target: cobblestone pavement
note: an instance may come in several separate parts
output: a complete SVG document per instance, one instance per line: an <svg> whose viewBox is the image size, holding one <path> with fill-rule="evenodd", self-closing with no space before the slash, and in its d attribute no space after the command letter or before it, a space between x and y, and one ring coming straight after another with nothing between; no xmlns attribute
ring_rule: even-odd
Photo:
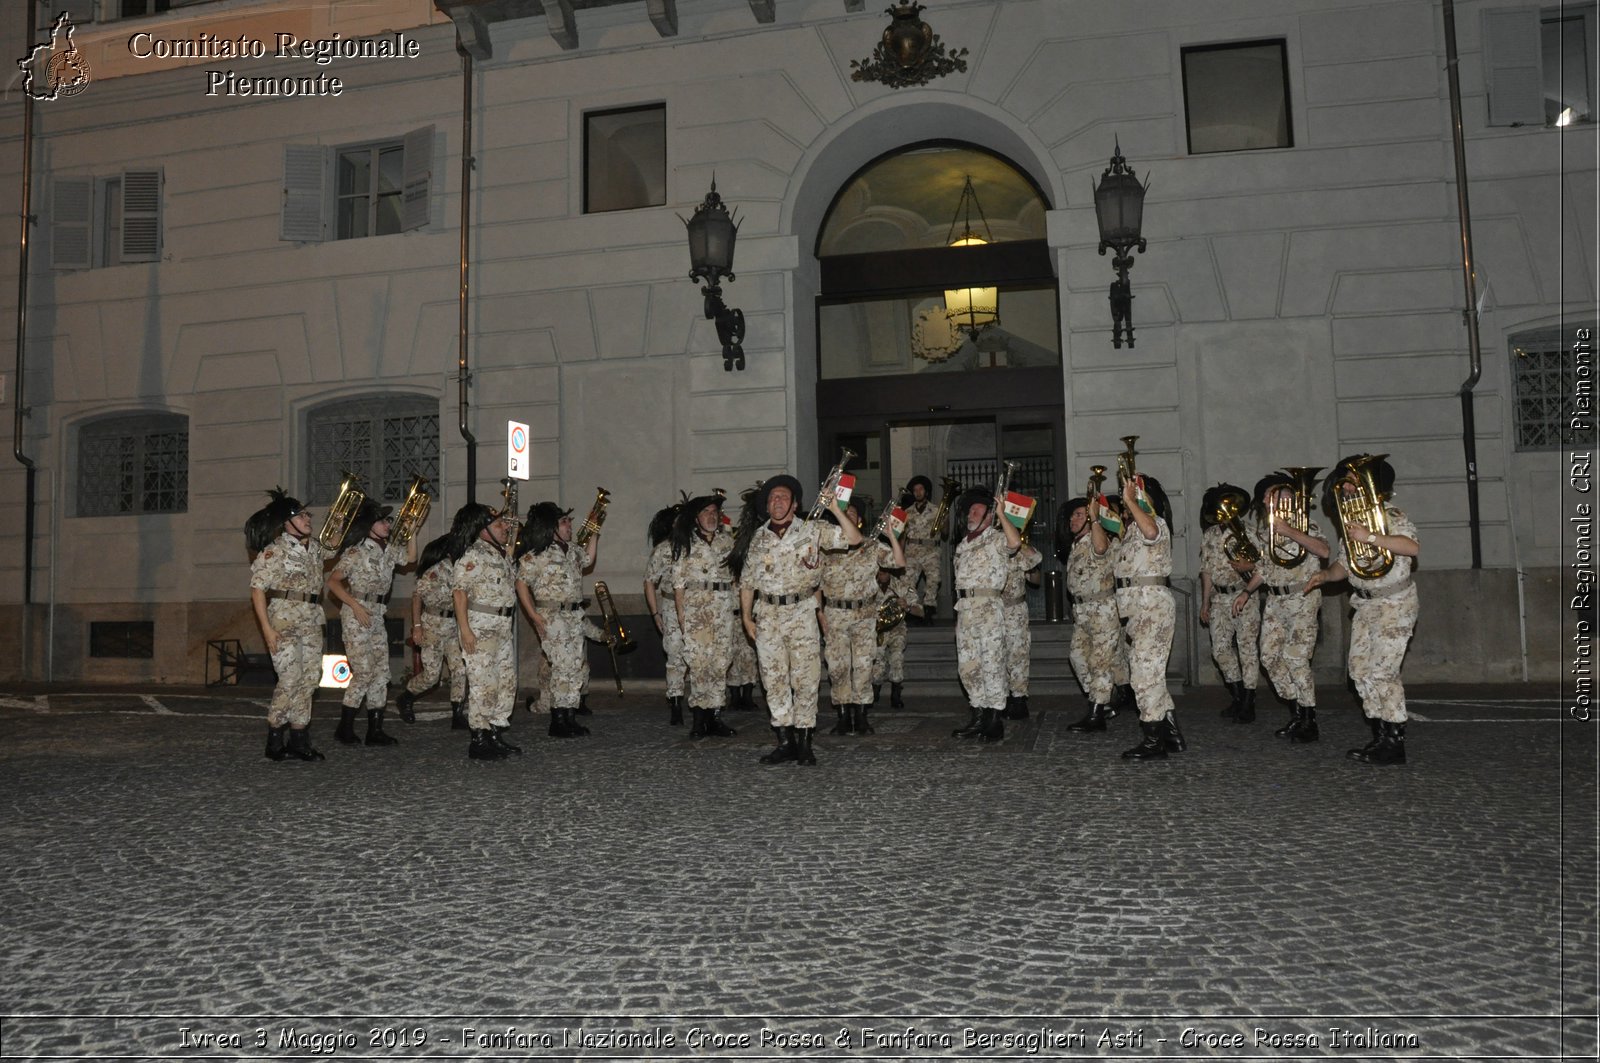
<svg viewBox="0 0 1600 1063"><path fill-rule="evenodd" d="M264 692L0 690L0 854L6 867L0 897L0 1057L103 1058L819 1057L1593 1057L1596 1045L1595 727L1561 720L1552 689L1518 687L1414 689L1407 766L1371 769L1343 757L1368 735L1346 690L1319 690L1322 742L1293 748L1271 733L1282 719L1269 694L1254 726L1222 721L1220 689L1178 699L1190 751L1152 764L1118 758L1137 738L1128 715L1095 737L1068 733L1082 702L1046 697L994 747L948 737L966 714L950 699L874 713L874 737L817 735L818 767L756 763L772 740L760 713L729 714L738 737L690 743L656 693L594 694L591 737L556 741L520 711L512 735L527 755L497 763L471 762L439 702L422 702L416 725L390 722L397 748L341 747L332 737L337 701L320 699L313 731L325 764L264 760Z"/></svg>

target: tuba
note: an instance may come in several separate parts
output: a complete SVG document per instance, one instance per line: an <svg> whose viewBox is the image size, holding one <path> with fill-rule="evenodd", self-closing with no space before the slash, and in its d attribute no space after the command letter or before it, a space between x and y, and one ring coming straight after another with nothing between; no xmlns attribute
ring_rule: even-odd
<svg viewBox="0 0 1600 1063"><path fill-rule="evenodd" d="M1260 561L1260 552L1250 541L1240 518L1247 502L1231 492L1223 495L1210 515L1214 523L1224 526L1227 530L1227 540L1224 548L1230 562L1255 564Z"/></svg>
<svg viewBox="0 0 1600 1063"><path fill-rule="evenodd" d="M1351 574L1364 579L1379 580L1392 569L1395 560L1392 552L1369 543L1353 541L1347 530L1352 523L1359 523L1367 527L1373 536L1388 534L1388 521L1382 497L1371 469L1372 465L1388 455L1362 455L1350 463L1350 476L1357 489L1355 494L1347 497L1342 490L1343 483L1334 485L1339 518L1346 545L1347 567Z"/></svg>
<svg viewBox="0 0 1600 1063"><path fill-rule="evenodd" d="M933 523L934 539L943 539L946 532L946 523L951 505L962 489L962 484L957 478L946 475L941 477L942 496L935 514Z"/></svg>
<svg viewBox="0 0 1600 1063"><path fill-rule="evenodd" d="M603 630L606 636L606 644L611 657L617 689L619 696L624 694L618 657L633 651L637 647L623 625L605 581L596 580L594 586L594 595L601 613Z"/></svg>
<svg viewBox="0 0 1600 1063"><path fill-rule="evenodd" d="M425 521L431 509L432 496L427 490L428 481L420 475L414 475L404 501L396 515L392 525L391 540L402 547L412 540Z"/></svg>
<svg viewBox="0 0 1600 1063"><path fill-rule="evenodd" d="M583 523L574 536L574 542L580 547L586 547L590 539L599 532L602 525L605 521L610 492L602 487L597 487L597 494L590 510Z"/></svg>
<svg viewBox="0 0 1600 1063"><path fill-rule="evenodd" d="M339 549L367 496L361 488L355 475L347 471L341 483L339 494L329 511L317 537L324 549L331 552Z"/></svg>
<svg viewBox="0 0 1600 1063"><path fill-rule="evenodd" d="M1273 561L1281 567L1290 568L1303 564L1308 552L1300 544L1279 533L1277 529L1280 524L1285 524L1304 534L1308 530L1311 495L1320 467L1286 467L1282 470L1291 480L1290 496L1285 499L1280 492L1275 503L1268 511L1268 548Z"/></svg>
<svg viewBox="0 0 1600 1063"><path fill-rule="evenodd" d="M848 463L859 456L847 447L841 447L840 460L832 469L821 485L815 502L807 517L808 522L818 520L826 509L833 504L832 494L836 489Z"/></svg>

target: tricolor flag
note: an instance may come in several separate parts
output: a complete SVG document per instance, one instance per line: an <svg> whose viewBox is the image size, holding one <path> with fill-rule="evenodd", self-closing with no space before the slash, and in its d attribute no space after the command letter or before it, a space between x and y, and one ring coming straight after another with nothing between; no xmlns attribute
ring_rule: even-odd
<svg viewBox="0 0 1600 1063"><path fill-rule="evenodd" d="M1109 506L1106 496L1102 494L1097 499L1099 524L1111 535L1120 535L1123 530L1123 522Z"/></svg>
<svg viewBox="0 0 1600 1063"><path fill-rule="evenodd" d="M1024 529L1032 515L1037 504L1036 499L1016 492L1008 491L1003 501L1001 509L1004 516L1007 520L1020 530Z"/></svg>
<svg viewBox="0 0 1600 1063"><path fill-rule="evenodd" d="M856 480L853 475L846 473L841 473L834 494L834 506L842 516L852 495Z"/></svg>
<svg viewBox="0 0 1600 1063"><path fill-rule="evenodd" d="M907 515L905 510L897 505L890 509L889 516L886 522L886 529L894 539L898 539L903 535L907 520Z"/></svg>

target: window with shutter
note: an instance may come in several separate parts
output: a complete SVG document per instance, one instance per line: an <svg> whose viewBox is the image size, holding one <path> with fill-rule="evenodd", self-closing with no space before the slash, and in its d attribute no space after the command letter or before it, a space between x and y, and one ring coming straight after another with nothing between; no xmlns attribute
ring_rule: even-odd
<svg viewBox="0 0 1600 1063"><path fill-rule="evenodd" d="M301 241L340 240L389 235L424 227L429 223L434 143L434 127L429 126L414 130L400 138L329 148L312 145L286 145L284 160L284 189L280 233L281 239Z"/></svg>
<svg viewBox="0 0 1600 1063"><path fill-rule="evenodd" d="M57 177L52 182L50 206L51 265L57 269L86 269L92 266L92 248L94 179L85 177Z"/></svg>
<svg viewBox="0 0 1600 1063"><path fill-rule="evenodd" d="M161 253L161 195L162 173L158 170L146 171L125 171L121 178L121 200L122 206L120 256L121 262L143 262L158 261Z"/></svg>

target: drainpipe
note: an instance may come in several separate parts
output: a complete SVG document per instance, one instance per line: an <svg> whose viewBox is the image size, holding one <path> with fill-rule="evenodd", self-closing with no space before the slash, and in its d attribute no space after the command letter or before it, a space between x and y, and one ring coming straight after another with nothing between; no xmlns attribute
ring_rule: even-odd
<svg viewBox="0 0 1600 1063"><path fill-rule="evenodd" d="M1482 561L1473 390L1481 377L1482 367L1474 260L1471 239L1468 181L1465 155L1453 0L1443 0L1443 11L1462 260L1465 297L1464 317L1468 332L1470 373L1460 387L1473 570L1481 569Z"/></svg>
<svg viewBox="0 0 1600 1063"><path fill-rule="evenodd" d="M33 601L32 588L37 480L37 467L24 450L24 422L29 412L25 404L25 358L27 330L26 312L28 303L32 180L33 176L33 135L34 101L31 95L23 92L23 160L20 211L19 259L14 386L14 457L25 469L24 529L23 534L23 597L21 662L21 674L28 675L28 659L31 648L30 615ZM26 43L31 48L37 36L36 4L29 2L26 6Z"/></svg>
<svg viewBox="0 0 1600 1063"><path fill-rule="evenodd" d="M468 360L469 258L470 213L472 177L475 161L471 153L472 139L472 88L473 68L472 57L462 44L458 28L456 48L462 60L463 90L460 219L458 361L458 430L467 447L467 503L476 502L477 462L477 441L468 426L470 373Z"/></svg>

